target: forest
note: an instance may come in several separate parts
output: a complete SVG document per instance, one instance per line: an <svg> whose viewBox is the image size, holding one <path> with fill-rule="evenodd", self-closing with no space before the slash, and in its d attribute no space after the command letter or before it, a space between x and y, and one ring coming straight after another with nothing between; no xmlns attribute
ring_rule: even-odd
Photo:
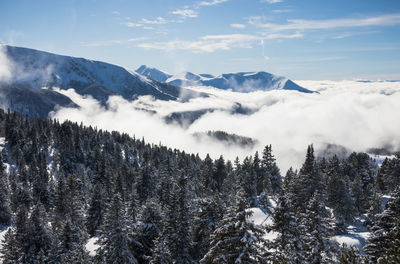
<svg viewBox="0 0 400 264"><path fill-rule="evenodd" d="M19 263L149 263L153 264L228 263L400 263L400 153L384 160L380 166L366 153L352 153L343 159L335 156L329 158L317 156L311 143L305 151L304 164L297 170L292 168L283 173L277 165L271 145L267 145L261 152L240 160L228 161L222 156L215 160L207 156L203 159L199 156L163 146L146 143L145 139L138 139L122 133L105 131L71 122L48 119L32 119L25 116L0 110L0 138L4 139L0 160L0 231L6 231L1 243L0 258L4 264ZM342 233L356 220L361 221L370 234L363 248L347 247L331 238ZM258 225L251 221L252 208L258 208L272 217L271 225ZM86 247L89 240L93 240L97 248L94 255Z"/></svg>

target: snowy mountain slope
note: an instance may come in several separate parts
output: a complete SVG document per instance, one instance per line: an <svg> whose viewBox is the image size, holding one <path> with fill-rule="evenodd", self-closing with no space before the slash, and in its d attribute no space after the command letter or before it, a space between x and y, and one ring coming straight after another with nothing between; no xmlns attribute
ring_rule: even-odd
<svg viewBox="0 0 400 264"><path fill-rule="evenodd" d="M57 106L62 107L78 107L70 98L55 91L47 89L36 89L28 87L21 85L0 85L0 106L4 108L8 108L12 111L15 111L20 113L25 114L31 117L47 117L48 113L54 110Z"/></svg>
<svg viewBox="0 0 400 264"><path fill-rule="evenodd" d="M148 78L155 80L159 82L165 82L168 78L172 77L172 75L165 72L159 70L155 68L149 67L145 65L141 65L136 71L136 73L140 74L147 77Z"/></svg>
<svg viewBox="0 0 400 264"><path fill-rule="evenodd" d="M250 92L260 90L266 91L271 90L293 90L306 93L312 93L313 91L303 88L292 81L284 77L278 76L265 72L244 72L223 74L216 77L210 74L197 74L185 71L174 75L172 75L154 68L143 65L136 70L136 72L149 78L161 82L165 82L169 84L181 87L198 86L211 86L220 89L225 89L223 90L231 89L238 92Z"/></svg>
<svg viewBox="0 0 400 264"><path fill-rule="evenodd" d="M304 88L296 84L287 78L278 76L265 72L246 72L222 74L222 75L215 77L208 75L198 75L187 72L185 73L170 77L167 81L170 84L184 87L189 86L201 85L202 86L210 86L224 90L231 89L238 92L251 92L259 90L267 91L270 90L293 90L306 93L312 93L312 91Z"/></svg>
<svg viewBox="0 0 400 264"><path fill-rule="evenodd" d="M101 96L102 97L114 94L120 95L129 100L142 95L150 95L162 100L177 100L182 92L181 88L161 83L147 78L133 71L128 70L122 67L98 61L86 60L88 59L58 55L42 51L25 48L9 46L5 46L5 53L9 60L13 63L12 67L13 75L12 84L22 85L37 89L44 87L51 87L55 86L63 89L74 88L78 93ZM95 88L93 87L101 87L101 89Z"/></svg>

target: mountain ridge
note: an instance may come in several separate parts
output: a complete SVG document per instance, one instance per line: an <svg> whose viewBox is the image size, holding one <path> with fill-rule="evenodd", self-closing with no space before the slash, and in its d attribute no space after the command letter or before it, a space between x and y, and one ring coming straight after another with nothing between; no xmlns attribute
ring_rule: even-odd
<svg viewBox="0 0 400 264"><path fill-rule="evenodd" d="M300 86L291 80L285 77L275 75L264 71L252 72L246 72L226 73L216 76L209 74L198 74L186 71L173 75L157 69L143 65L136 70L137 73L142 74L151 79L162 80L166 83L181 87L200 86L209 86L220 89L227 90L231 90L237 92L252 92L260 90L264 91L277 90L292 90L305 93L313 93L315 92Z"/></svg>

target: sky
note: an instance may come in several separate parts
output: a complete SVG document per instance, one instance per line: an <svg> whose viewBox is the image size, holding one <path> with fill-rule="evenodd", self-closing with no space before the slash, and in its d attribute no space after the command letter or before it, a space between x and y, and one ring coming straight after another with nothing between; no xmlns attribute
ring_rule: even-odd
<svg viewBox="0 0 400 264"><path fill-rule="evenodd" d="M173 74L185 71L216 74L245 71L265 71L299 80L383 79L387 80L400 79L400 0L338 0L332 1L310 0L203 0L196 1L178 0L115 0L111 1L91 0L70 0L66 1L50 0L0 0L0 41L6 44L43 50L55 53L109 62L134 70L143 64L155 67Z"/></svg>

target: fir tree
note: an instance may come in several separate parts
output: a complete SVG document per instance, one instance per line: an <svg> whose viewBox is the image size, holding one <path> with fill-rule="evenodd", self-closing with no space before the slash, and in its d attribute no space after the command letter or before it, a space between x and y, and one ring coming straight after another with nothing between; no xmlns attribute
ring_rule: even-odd
<svg viewBox="0 0 400 264"><path fill-rule="evenodd" d="M200 263L204 264L211 263L265 263L265 256L263 255L265 252L265 242L262 238L264 231L247 218L252 214L246 210L247 205L245 195L243 190L240 190L236 206L223 218L221 225L212 233L210 249L205 256L201 259Z"/></svg>
<svg viewBox="0 0 400 264"><path fill-rule="evenodd" d="M98 242L100 247L97 251L97 258L99 263L138 263L137 258L136 260L134 253L130 249L128 245L129 241L128 240L129 226L127 226L125 216L125 211L119 194L115 193L109 206L107 211L105 220L103 225L102 225L100 238Z"/></svg>
<svg viewBox="0 0 400 264"><path fill-rule="evenodd" d="M397 223L400 212L400 188L397 188L392 197L388 202L385 209L382 213L378 215L375 224L371 227L372 235L368 238L366 246L364 247L364 251L367 255L371 261L376 262L380 259L385 255L385 250L389 248L392 244L396 243L396 238L393 234L397 227Z"/></svg>
<svg viewBox="0 0 400 264"><path fill-rule="evenodd" d="M3 226L7 226L11 224L12 217L12 213L10 208L9 189L7 181L7 176L5 172L5 167L1 158L0 159L0 229L2 225Z"/></svg>

